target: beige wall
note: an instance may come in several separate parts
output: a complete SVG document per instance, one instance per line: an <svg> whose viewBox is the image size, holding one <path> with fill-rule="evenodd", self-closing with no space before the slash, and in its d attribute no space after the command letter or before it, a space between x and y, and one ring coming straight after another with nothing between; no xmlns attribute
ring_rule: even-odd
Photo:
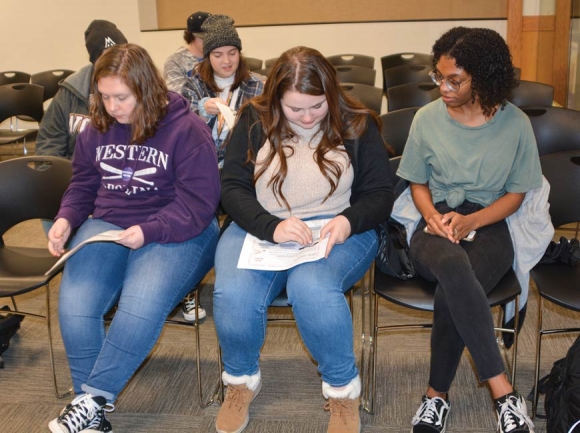
<svg viewBox="0 0 580 433"><path fill-rule="evenodd" d="M76 0L33 0L26 3L26 13L23 12L23 0L2 0L0 34L0 70L20 70L32 73L54 68L78 69L88 62L88 55L84 46L84 31L92 19L107 19L115 22L131 42L139 43L148 50L158 66L162 67L164 59L182 44L182 31L140 32L138 0L100 0L96 1ZM353 52L371 55L376 58L379 71L379 56L402 51L429 52L434 41L440 34L452 26L459 25L490 27L505 36L507 23L503 20L494 21L450 22L414 22L310 25L243 28L238 29L243 43L243 51L247 56L265 59L278 56L281 51L296 45L308 45L318 49L325 55ZM380 87L381 74L377 73L377 83Z"/></svg>

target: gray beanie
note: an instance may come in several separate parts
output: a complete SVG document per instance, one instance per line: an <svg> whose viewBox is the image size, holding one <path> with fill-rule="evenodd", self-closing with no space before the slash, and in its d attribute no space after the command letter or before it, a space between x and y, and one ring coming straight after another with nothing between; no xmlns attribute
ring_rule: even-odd
<svg viewBox="0 0 580 433"><path fill-rule="evenodd" d="M85 44L90 57L90 61L94 64L106 48L114 45L127 43L127 40L121 31L112 22L104 20L93 20L85 31Z"/></svg>
<svg viewBox="0 0 580 433"><path fill-rule="evenodd" d="M204 32L203 37L203 49L204 57L208 57L210 52L217 48L224 46L233 46L237 48L241 51L242 47L241 40L236 30L233 25L234 21L230 16L217 14L209 16L202 25L201 28Z"/></svg>

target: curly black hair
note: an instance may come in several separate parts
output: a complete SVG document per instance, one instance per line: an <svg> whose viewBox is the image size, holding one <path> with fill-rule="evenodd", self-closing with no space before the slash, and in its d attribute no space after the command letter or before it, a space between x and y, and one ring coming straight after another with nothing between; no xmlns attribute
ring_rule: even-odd
<svg viewBox="0 0 580 433"><path fill-rule="evenodd" d="M503 110L515 82L515 72L509 48L503 38L494 30L483 28L456 27L449 30L438 39L433 46L433 63L434 69L441 57L446 56L453 58L457 67L462 69L471 76L472 100L479 99L484 115L491 116L495 113L499 104Z"/></svg>

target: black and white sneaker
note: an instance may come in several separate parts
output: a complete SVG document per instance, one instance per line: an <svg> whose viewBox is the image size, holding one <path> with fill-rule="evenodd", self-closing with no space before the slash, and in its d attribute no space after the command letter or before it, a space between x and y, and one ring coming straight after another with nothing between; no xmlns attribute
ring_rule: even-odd
<svg viewBox="0 0 580 433"><path fill-rule="evenodd" d="M195 299L194 294L191 294L186 297L184 301L182 306L182 310L183 316L186 321L193 322L195 321L195 309L196 303ZM202 307L201 302L198 307L199 320L200 320L206 317L206 310Z"/></svg>
<svg viewBox="0 0 580 433"><path fill-rule="evenodd" d="M444 433L446 430L447 417L450 409L449 401L438 397L430 398L424 395L420 406L412 420L412 433Z"/></svg>
<svg viewBox="0 0 580 433"><path fill-rule="evenodd" d="M496 400L496 409L498 417L498 422L497 433L534 433L534 426L532 421L527 414L527 408L525 400L515 391L507 395Z"/></svg>
<svg viewBox="0 0 580 433"><path fill-rule="evenodd" d="M84 394L77 397L61 411L60 416L51 421L48 426L52 433L78 433L85 432L89 433L102 432L113 433L111 423L106 419L105 412L111 412L115 408L111 405L107 405L106 398L98 396L94 397L89 394Z"/></svg>

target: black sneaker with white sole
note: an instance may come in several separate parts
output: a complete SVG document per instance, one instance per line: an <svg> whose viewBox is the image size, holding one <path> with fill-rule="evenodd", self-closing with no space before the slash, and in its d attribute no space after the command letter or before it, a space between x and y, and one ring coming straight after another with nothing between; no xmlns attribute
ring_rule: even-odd
<svg viewBox="0 0 580 433"><path fill-rule="evenodd" d="M524 398L514 391L514 392L495 400L498 419L497 433L534 433L534 426L532 421L527 414L527 407Z"/></svg>
<svg viewBox="0 0 580 433"><path fill-rule="evenodd" d="M111 412L115 408L111 405L107 405L105 397L96 396L92 396L88 394L84 394L77 397L61 411L60 416L51 421L48 426L52 433L79 433L83 432L92 433L100 432L113 433L111 423L106 419L105 412Z"/></svg>
<svg viewBox="0 0 580 433"><path fill-rule="evenodd" d="M187 297L183 302L182 306L182 310L183 316L186 321L193 322L195 321L195 310L196 302L193 294ZM206 317L206 310L202 307L201 302L198 306L199 321L200 320Z"/></svg>
<svg viewBox="0 0 580 433"><path fill-rule="evenodd" d="M449 401L438 397L430 398L424 395L420 406L412 420L412 433L444 433L446 430L447 417L450 409Z"/></svg>

